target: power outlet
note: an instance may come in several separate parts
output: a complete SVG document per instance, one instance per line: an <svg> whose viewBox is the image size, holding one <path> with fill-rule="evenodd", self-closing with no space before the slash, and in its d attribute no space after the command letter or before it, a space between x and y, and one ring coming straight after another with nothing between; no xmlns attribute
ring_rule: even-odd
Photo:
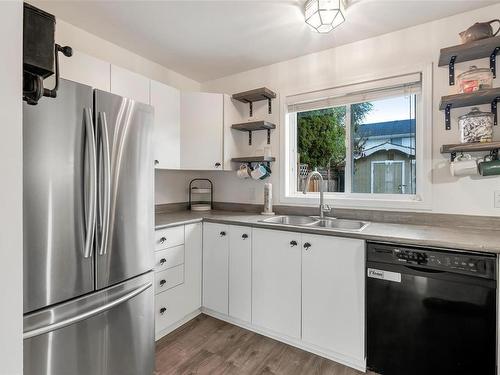
<svg viewBox="0 0 500 375"><path fill-rule="evenodd" d="M496 208L500 208L500 191L495 191L494 194L494 207Z"/></svg>

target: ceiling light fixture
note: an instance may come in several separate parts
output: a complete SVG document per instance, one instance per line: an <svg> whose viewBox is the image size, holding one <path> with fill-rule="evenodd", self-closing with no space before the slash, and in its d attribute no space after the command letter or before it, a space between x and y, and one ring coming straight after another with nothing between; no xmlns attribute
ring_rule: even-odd
<svg viewBox="0 0 500 375"><path fill-rule="evenodd" d="M345 13L344 5L342 0L308 0L305 4L305 22L319 33L328 33L345 21L344 13Z"/></svg>

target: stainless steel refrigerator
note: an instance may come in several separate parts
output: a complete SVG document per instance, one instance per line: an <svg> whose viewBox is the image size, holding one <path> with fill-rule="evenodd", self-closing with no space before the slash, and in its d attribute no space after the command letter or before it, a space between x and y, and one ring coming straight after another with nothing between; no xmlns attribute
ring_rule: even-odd
<svg viewBox="0 0 500 375"><path fill-rule="evenodd" d="M154 168L152 151L153 107L67 80L61 80L57 98L43 98L36 107L24 104L23 120L24 178L24 373L40 375L133 375L152 374L154 366L153 250L154 218Z"/></svg>

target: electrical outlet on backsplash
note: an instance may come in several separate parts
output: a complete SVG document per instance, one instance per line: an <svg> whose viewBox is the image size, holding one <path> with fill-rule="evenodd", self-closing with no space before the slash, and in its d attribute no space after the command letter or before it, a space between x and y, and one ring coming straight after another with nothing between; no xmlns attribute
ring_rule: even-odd
<svg viewBox="0 0 500 375"><path fill-rule="evenodd" d="M494 207L496 208L500 208L500 190L494 192Z"/></svg>

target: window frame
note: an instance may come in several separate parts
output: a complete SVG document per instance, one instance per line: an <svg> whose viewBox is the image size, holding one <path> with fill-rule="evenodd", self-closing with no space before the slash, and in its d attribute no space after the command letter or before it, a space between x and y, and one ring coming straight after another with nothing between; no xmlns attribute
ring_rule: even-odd
<svg viewBox="0 0 500 375"><path fill-rule="evenodd" d="M383 82L397 76L421 73L421 93L417 96L416 111L416 159L417 167L416 176L417 186L415 195L391 194L351 193L351 173L352 163L346 163L345 177L345 192L337 193L325 193L325 202L337 208L347 208L397 210L430 210L432 206L432 187L431 182L432 158L432 84L433 64L429 63L399 70L381 72L342 83L320 88L308 88L283 95L284 100L281 106L280 121L284 126L280 126L280 185L279 204L314 206L318 204L319 193L315 192L304 194L296 191L296 178L297 144L290 139L296 140L296 116L289 116L286 98L292 96L300 95L307 92L327 90L337 87L345 87L381 81L380 88L384 87ZM346 152L349 158L351 157L351 132L346 126ZM350 104L346 108L346 124L350 124Z"/></svg>

